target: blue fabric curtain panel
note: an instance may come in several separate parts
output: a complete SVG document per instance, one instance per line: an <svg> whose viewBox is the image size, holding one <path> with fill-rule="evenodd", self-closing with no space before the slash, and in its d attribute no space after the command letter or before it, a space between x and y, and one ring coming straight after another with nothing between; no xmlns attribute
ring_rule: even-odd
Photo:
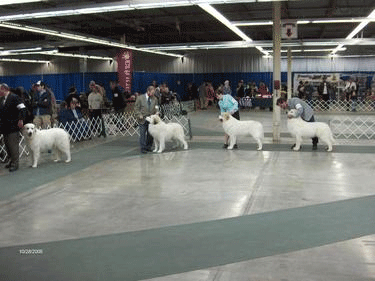
<svg viewBox="0 0 375 281"><path fill-rule="evenodd" d="M185 74L169 73L134 72L132 80L132 93L138 92L145 93L148 86L155 79L159 85L165 81L168 85L170 90L177 93L180 99L184 99L187 84L192 81L197 87L204 81L212 81L214 88L226 80L229 80L234 93L239 80L244 80L245 83L254 81L258 86L261 81L265 83L272 93L273 87L273 73L269 72L254 72L206 73L191 73ZM76 87L79 93L88 91L88 85L92 79L97 83L104 86L108 99L112 99L111 90L109 86L109 81L117 79L117 72L101 72L99 73L77 73L59 74L37 75L7 76L0 77L0 83L6 83L11 87L23 86L26 90L30 89L32 84L40 80L46 83L55 93L57 100L63 100L67 97L69 89L73 84ZM287 72L281 72L281 84L287 84ZM365 72L369 75L374 75L374 73Z"/></svg>

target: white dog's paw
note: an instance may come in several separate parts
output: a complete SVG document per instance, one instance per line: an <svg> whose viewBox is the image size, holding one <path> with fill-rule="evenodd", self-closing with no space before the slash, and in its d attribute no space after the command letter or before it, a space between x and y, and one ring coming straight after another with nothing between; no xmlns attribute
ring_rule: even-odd
<svg viewBox="0 0 375 281"><path fill-rule="evenodd" d="M55 159L52 161L57 162L61 161L59 160L61 159Z"/></svg>
<svg viewBox="0 0 375 281"><path fill-rule="evenodd" d="M295 151L299 151L300 149L300 147L296 147L296 146L292 149Z"/></svg>
<svg viewBox="0 0 375 281"><path fill-rule="evenodd" d="M33 165L30 167L34 168L37 168L37 165Z"/></svg>
<svg viewBox="0 0 375 281"><path fill-rule="evenodd" d="M327 152L331 152L332 150L332 146L331 148L327 147L325 148Z"/></svg>
<svg viewBox="0 0 375 281"><path fill-rule="evenodd" d="M67 163L71 162L71 159L67 159L66 161L65 159L65 163Z"/></svg>
<svg viewBox="0 0 375 281"><path fill-rule="evenodd" d="M151 152L155 152L154 153L158 151L159 150L155 149Z"/></svg>
<svg viewBox="0 0 375 281"><path fill-rule="evenodd" d="M233 146L228 146L227 149L229 150L233 150Z"/></svg>
<svg viewBox="0 0 375 281"><path fill-rule="evenodd" d="M257 150L260 151L262 150L262 147L258 147Z"/></svg>

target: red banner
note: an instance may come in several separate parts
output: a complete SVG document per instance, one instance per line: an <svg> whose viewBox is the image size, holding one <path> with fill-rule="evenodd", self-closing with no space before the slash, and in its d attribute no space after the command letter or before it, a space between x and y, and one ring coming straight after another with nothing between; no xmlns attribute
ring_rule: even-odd
<svg viewBox="0 0 375 281"><path fill-rule="evenodd" d="M131 93L132 71L133 73L133 61L132 50L124 49L123 49L118 53L117 57L118 69L118 75L119 85L124 88L127 92Z"/></svg>

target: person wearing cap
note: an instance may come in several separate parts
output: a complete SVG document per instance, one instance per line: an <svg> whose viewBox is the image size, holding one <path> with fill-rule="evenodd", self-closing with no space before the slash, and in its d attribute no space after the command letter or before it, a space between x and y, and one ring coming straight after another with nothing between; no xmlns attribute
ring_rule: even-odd
<svg viewBox="0 0 375 281"><path fill-rule="evenodd" d="M295 97L295 98L286 99L285 97L281 97L276 100L276 105L281 107L283 109L295 109L297 110L299 115L304 121L309 122L315 122L313 109L304 101L300 99ZM313 136L312 141L313 145L312 149L317 151L318 138ZM291 148L292 149L295 147L295 143Z"/></svg>
<svg viewBox="0 0 375 281"><path fill-rule="evenodd" d="M39 80L36 84L36 86L37 92L34 94L32 102L33 108L34 119L33 122L38 128L43 128L45 129L51 127L51 117L52 111L51 113L52 103L51 96L47 91L45 88L45 84Z"/></svg>
<svg viewBox="0 0 375 281"><path fill-rule="evenodd" d="M20 135L19 130L23 127L23 123L26 117L26 107L17 95L11 92L7 84L0 84L0 133L3 135L6 151L9 157L10 161L5 167L9 169L10 172L17 171L19 164L19 149Z"/></svg>

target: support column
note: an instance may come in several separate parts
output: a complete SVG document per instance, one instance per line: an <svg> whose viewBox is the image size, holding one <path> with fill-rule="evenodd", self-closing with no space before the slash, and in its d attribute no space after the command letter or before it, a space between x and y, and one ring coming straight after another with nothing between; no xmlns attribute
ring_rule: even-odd
<svg viewBox="0 0 375 281"><path fill-rule="evenodd" d="M291 49L289 46L287 56L288 56L287 63L288 72L287 77L287 89L288 87L287 93L287 97L289 100L292 96L292 62L292 56Z"/></svg>
<svg viewBox="0 0 375 281"><path fill-rule="evenodd" d="M280 142L280 122L281 118L280 114L280 107L276 105L276 100L280 97L281 87L281 2L275 0L273 3L273 78L274 82L273 89L273 142Z"/></svg>
<svg viewBox="0 0 375 281"><path fill-rule="evenodd" d="M85 74L87 71L87 58L80 58L79 61L79 68L81 69L79 69L82 76L82 81L81 90L84 92L86 88Z"/></svg>

